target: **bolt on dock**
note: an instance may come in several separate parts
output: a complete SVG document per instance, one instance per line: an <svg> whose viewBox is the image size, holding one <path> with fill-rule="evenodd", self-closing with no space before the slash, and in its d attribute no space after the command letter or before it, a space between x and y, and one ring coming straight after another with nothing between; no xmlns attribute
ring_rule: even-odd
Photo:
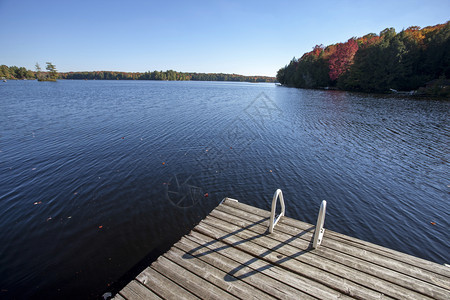
<svg viewBox="0 0 450 300"><path fill-rule="evenodd" d="M240 203L236 200L227 198L191 231L116 294L114 299L315 299L355 298L362 299L450 299L450 268L445 266L328 230L322 229L326 203L322 204L316 226L284 216L284 202L281 191L277 190L274 196L271 212ZM277 199L280 199L282 211L278 218L274 217Z"/></svg>

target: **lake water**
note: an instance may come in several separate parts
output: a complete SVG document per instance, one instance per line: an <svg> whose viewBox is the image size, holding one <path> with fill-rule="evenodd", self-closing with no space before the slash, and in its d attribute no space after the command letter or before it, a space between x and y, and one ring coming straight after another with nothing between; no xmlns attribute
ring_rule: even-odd
<svg viewBox="0 0 450 300"><path fill-rule="evenodd" d="M9 81L0 85L0 298L25 297L48 298L93 298L118 288L190 230L227 196L269 211L273 193L278 188L283 190L287 216L314 224L321 201L328 200L325 228L440 263L450 263L449 218L450 206L449 135L449 101L408 99L330 91L300 90L265 84L209 82L96 81L60 81L56 83L29 81Z"/></svg>

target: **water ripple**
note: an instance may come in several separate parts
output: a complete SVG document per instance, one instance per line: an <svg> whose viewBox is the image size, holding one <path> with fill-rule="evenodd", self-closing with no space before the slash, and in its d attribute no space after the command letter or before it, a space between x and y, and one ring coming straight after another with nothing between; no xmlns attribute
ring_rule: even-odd
<svg viewBox="0 0 450 300"><path fill-rule="evenodd" d="M95 297L152 251L162 252L204 217L226 196L269 210L274 190L282 188L287 204L287 215L314 224L321 200L328 200L326 228L441 263L449 263L448 215L449 159L448 143L450 134L448 119L449 103L435 100L400 99L347 93L277 88L268 84L188 82L62 81L56 84L11 81L0 90L2 101L0 139L0 224L2 243L0 247L0 285L16 297ZM176 187L176 180L185 181L198 191L189 206L170 196L184 190L182 185ZM267 101L278 112L274 115L261 113L262 102Z"/></svg>

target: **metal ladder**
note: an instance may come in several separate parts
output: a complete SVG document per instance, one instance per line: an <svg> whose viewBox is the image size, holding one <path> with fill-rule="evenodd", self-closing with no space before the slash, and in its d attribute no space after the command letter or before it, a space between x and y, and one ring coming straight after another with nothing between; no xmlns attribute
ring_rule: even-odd
<svg viewBox="0 0 450 300"><path fill-rule="evenodd" d="M285 205L283 195L281 190L277 189L274 194L272 202L271 212L269 226L269 233L273 233L274 226L280 221L281 217L285 215ZM326 205L327 203L324 199L321 204L318 216L314 234L313 244L313 248L316 249L321 243L323 239L323 235L325 231L324 227L323 229L324 224L326 209ZM277 202L278 199L280 199L281 208L281 212L275 219L275 214Z"/></svg>

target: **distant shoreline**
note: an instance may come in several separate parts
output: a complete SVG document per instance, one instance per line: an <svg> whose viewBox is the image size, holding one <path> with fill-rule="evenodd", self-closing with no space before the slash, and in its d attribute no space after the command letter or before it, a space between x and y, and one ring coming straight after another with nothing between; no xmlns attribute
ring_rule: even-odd
<svg viewBox="0 0 450 300"><path fill-rule="evenodd" d="M272 83L276 82L276 78L267 76L248 76L236 74L216 73L179 72L172 70L168 70L166 71L150 71L142 73L140 72L126 72L104 71L74 72L63 72L58 74L58 79L105 80L147 80L170 81L224 81L247 82L268 82Z"/></svg>
<svg viewBox="0 0 450 300"><path fill-rule="evenodd" d="M267 82L272 83L276 82L276 77L254 75L252 76L248 76L236 74L217 73L178 72L173 70L161 71L154 71L140 72L97 71L63 72L57 72L57 79L97 80L148 80L171 81L222 81L245 82ZM21 67L1 65L0 68L0 79L12 80L33 79L38 79L38 73ZM42 79L48 77L49 73L40 71L39 73Z"/></svg>
<svg viewBox="0 0 450 300"><path fill-rule="evenodd" d="M167 80L145 79L67 79L59 78L55 80L39 80L35 78L25 78L21 79L13 78L9 78L11 79L6 79L3 81L34 81L43 82L48 81L46 82L65 81L162 81L185 82L189 81L194 82L233 82L240 83L238 82L245 83L276 83L276 81L272 82L268 81L249 81L227 80Z"/></svg>

